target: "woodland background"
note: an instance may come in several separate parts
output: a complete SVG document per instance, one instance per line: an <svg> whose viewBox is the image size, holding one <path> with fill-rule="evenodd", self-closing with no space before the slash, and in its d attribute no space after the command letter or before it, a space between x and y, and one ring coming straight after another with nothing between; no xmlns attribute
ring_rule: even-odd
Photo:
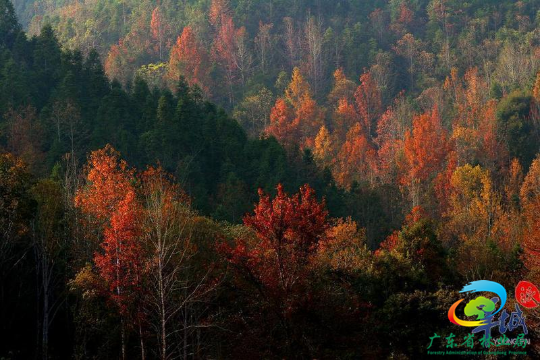
<svg viewBox="0 0 540 360"><path fill-rule="evenodd" d="M418 358L425 355L430 336L454 333L460 341L468 331L449 324L446 312L466 283L484 278L505 285L512 306L512 289L523 278L540 284L540 26L539 0L392 0L388 1L216 0L151 1L111 0L0 0L0 359L207 358ZM535 310L527 312L531 356L537 354L540 318Z"/></svg>

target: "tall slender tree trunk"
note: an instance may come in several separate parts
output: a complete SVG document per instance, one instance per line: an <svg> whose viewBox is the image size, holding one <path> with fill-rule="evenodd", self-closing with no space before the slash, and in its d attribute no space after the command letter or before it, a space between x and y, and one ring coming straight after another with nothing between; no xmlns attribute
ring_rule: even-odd
<svg viewBox="0 0 540 360"><path fill-rule="evenodd" d="M188 305L184 306L184 323L183 330L184 334L183 339L183 351L184 359L187 359L188 339L187 341L188 335L188 330L187 332L188 324L188 319L187 321L188 314L188 310L187 306ZM184 291L187 292L187 291L188 290ZM184 295L187 296L187 295L188 294Z"/></svg>
<svg viewBox="0 0 540 360"><path fill-rule="evenodd" d="M409 67L410 77L411 91L415 90L414 89L414 79L413 75L414 67L414 60L412 55L411 54L410 61L410 69Z"/></svg>
<svg viewBox="0 0 540 360"><path fill-rule="evenodd" d="M161 355L162 360L166 360L167 356L167 349L166 324L167 318L166 320L165 301L165 293L163 275L163 266L161 258L162 254L160 254L159 263L159 275L158 273L159 281L159 290L160 304L161 310L160 308L161 324Z"/></svg>
<svg viewBox="0 0 540 360"><path fill-rule="evenodd" d="M140 343L141 349L141 360L145 360L146 359L145 348L143 333L142 329L142 325L140 320L140 318L138 322L139 328Z"/></svg>
<svg viewBox="0 0 540 360"><path fill-rule="evenodd" d="M48 358L49 329L49 325L50 321L49 316L49 268L47 263L47 259L44 250L41 256L42 260L42 266L43 306L42 332L42 359L47 360Z"/></svg>
<svg viewBox="0 0 540 360"><path fill-rule="evenodd" d="M122 360L126 360L126 341L125 326L125 322L123 318L121 320L121 348Z"/></svg>
<svg viewBox="0 0 540 360"><path fill-rule="evenodd" d="M121 314L121 346L122 360L126 360L126 343L125 324L124 315ZM116 251L117 255L115 260L116 264L116 276L118 282L120 278L119 267L120 269L120 264L119 253L121 250L117 244ZM120 286L116 286L117 295L120 297L121 291Z"/></svg>

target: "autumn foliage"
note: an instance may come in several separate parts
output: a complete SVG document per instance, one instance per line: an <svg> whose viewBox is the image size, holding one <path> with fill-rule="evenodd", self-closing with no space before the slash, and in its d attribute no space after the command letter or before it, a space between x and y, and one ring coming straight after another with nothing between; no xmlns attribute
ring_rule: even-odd
<svg viewBox="0 0 540 360"><path fill-rule="evenodd" d="M321 266L326 266L327 262L320 263L322 258L331 257L335 259L334 265L343 269L358 266L356 258L352 250L357 244L350 243L347 235L357 235L356 224L349 222L345 224L341 223L335 228L331 227L324 201L320 202L316 199L313 189L307 185L301 187L299 193L290 196L286 194L282 186L278 184L276 197L272 198L259 190L259 201L251 215L246 215L244 222L245 226L252 231L252 236L247 235L236 239L232 245L222 244L219 251L225 256L232 268L234 284L248 291L253 292L249 299L247 319L239 323L246 321L251 324L246 330L248 334L244 340L257 342L265 339L274 345L274 340L265 333L267 327L256 325L264 323L275 329L280 334L287 334L282 343L275 343L276 350L283 353L289 353L297 346L306 346L302 335L312 324L305 316L316 309L326 296L312 286L314 277ZM233 318L235 324L241 320Z"/></svg>
<svg viewBox="0 0 540 360"><path fill-rule="evenodd" d="M502 284L512 299L516 282L526 279L540 282L540 56L538 1L474 1L464 5L452 0L412 1L241 1L219 0L160 1L22 1L0 1L0 358L223 359L422 359L434 330L442 337L458 331L445 315L465 283L482 278ZM539 359L540 321L533 311L525 314L531 340L528 356Z"/></svg>
<svg viewBox="0 0 540 360"><path fill-rule="evenodd" d="M186 26L174 45L171 50L169 62L169 71L168 76L175 86L181 75L185 78L189 85L193 86L196 85L204 91L208 96L210 93L210 85L208 55L197 39L195 34L190 26Z"/></svg>
<svg viewBox="0 0 540 360"><path fill-rule="evenodd" d="M276 100L275 106L271 109L270 124L265 131L269 134L273 135L285 145L289 148L294 142L303 146L313 147L315 138L320 129L323 124L323 113L312 96L310 87L298 68L294 68L292 77L283 97Z"/></svg>
<svg viewBox="0 0 540 360"><path fill-rule="evenodd" d="M418 204L418 198L421 187L427 181L432 179L442 168L449 149L449 144L446 131L442 126L441 119L437 107L429 112L418 116L413 119L413 130L406 133L404 143L405 169L402 179L402 183L410 186L414 204Z"/></svg>
<svg viewBox="0 0 540 360"><path fill-rule="evenodd" d="M324 204L317 201L313 190L307 185L301 188L299 193L292 196L285 194L282 185L278 185L276 198L272 199L261 191L259 193L260 199L254 210L254 214L246 216L244 220L245 225L254 231L257 241L252 243L240 238L236 246L225 250L231 263L235 265L242 276L254 276L256 281L260 282L269 296L285 297L283 301L292 301L291 292L301 288L313 256L317 251L320 245L326 241L325 235L328 228L327 218L328 214ZM282 304L286 307L291 305Z"/></svg>
<svg viewBox="0 0 540 360"><path fill-rule="evenodd" d="M295 117L292 108L282 99L278 99L271 111L270 116L270 124L267 128L266 131L277 139L283 144L288 147L293 146L298 138L300 133L299 126L299 119Z"/></svg>
<svg viewBox="0 0 540 360"><path fill-rule="evenodd" d="M366 133L370 137L375 133L376 127L376 122L381 114L382 110L382 104L381 95L377 85L374 81L372 75L368 72L360 76L360 84L355 92L354 96L356 101L356 105L359 116Z"/></svg>
<svg viewBox="0 0 540 360"><path fill-rule="evenodd" d="M108 146L103 149L95 152L91 155L88 167L88 186L78 192L75 200L78 207L89 216L91 222L95 222L103 233L103 240L101 244L101 251L96 252L94 259L100 275L108 289L109 295L120 308L121 313L125 313L129 304L137 292L141 291L143 266L142 262L143 250L140 240L142 232L141 225L141 210L136 200L135 189L133 185L133 171L129 169L124 161L119 159L118 154L112 147Z"/></svg>
<svg viewBox="0 0 540 360"><path fill-rule="evenodd" d="M540 159L537 157L533 162L522 184L520 192L521 202L524 208L525 230L523 236L523 243L525 250L525 258L527 267L534 272L534 276L537 277L540 266L538 259L540 252L540 224L538 218L538 212L540 209Z"/></svg>

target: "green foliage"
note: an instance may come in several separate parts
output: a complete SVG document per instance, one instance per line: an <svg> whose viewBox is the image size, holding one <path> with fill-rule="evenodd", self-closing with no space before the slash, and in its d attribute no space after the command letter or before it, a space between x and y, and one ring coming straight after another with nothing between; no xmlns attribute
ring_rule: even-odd
<svg viewBox="0 0 540 360"><path fill-rule="evenodd" d="M144 66L128 91L115 81L111 83L106 77L97 52L92 51L84 58L79 51L62 51L51 26L46 25L39 36L30 41L22 37L19 46L32 55L5 50L1 56L0 110L17 109L27 104L35 105L40 124L46 129L42 142L47 161L43 170L47 171L68 153L73 153L79 163L84 162L86 153L110 143L131 163L140 168L158 162L167 170L174 174L192 197L196 208L206 214L214 214L220 219L239 222L253 200L259 187L272 192L278 182L284 182L289 190L307 182L320 183L316 187L320 194L326 194L326 187L313 162L301 172L292 170L302 164L302 159L288 158L283 148L273 139L248 139L242 127L222 110L204 99L197 88L190 88L182 77L177 85L174 94L147 82L149 73L163 69L163 64ZM259 107L259 99L264 96L267 112L271 104L271 93L263 88L252 102ZM0 121L0 125L7 126L6 122ZM257 108L249 111L256 112L261 109ZM339 200L334 208L338 209Z"/></svg>
<svg viewBox="0 0 540 360"><path fill-rule="evenodd" d="M0 0L0 50L5 47L10 48L13 46L18 35L21 30L21 28L19 24L12 4L10 0Z"/></svg>
<svg viewBox="0 0 540 360"><path fill-rule="evenodd" d="M90 263L104 235L72 206L88 153L111 143L129 163L139 169L158 164L173 176L192 201L181 231L193 244L186 267L178 268L182 275L193 276L196 290L206 296L185 306L175 315L198 325L172 335L171 343L182 344L184 337L198 340L182 349L197 358L423 358L429 335L455 331L445 315L469 274L485 274L510 289L525 273L522 245L515 239L523 230L519 205L507 206L503 197L519 199L519 175L511 185L506 177L509 158L518 158L526 170L538 151L539 135L537 105L528 90L537 67L538 1L495 1L446 2L443 14L437 1L263 1L241 0L228 2L235 29L246 27L246 44L240 44L235 32L232 37L231 71L214 61L217 29L207 20L211 0L159 1L166 24L165 57L159 59L149 24L155 1L16 1L17 10L32 37L22 32L9 0L0 1L0 291L0 357L27 358L46 357L43 337L44 299L52 300L50 358L118 358L122 332L127 330L128 359L137 355L143 339L155 345L156 333L143 316L125 327L100 289L104 284ZM330 149L326 169L317 163L309 146L284 148L276 139L265 134L275 97L287 88L292 68L297 66L316 90L313 97L320 106L329 134L335 135L334 115L338 99L326 102L334 70L341 67L352 85L364 71L374 78L388 116L382 136L375 125L365 140L377 161L381 150L388 151L388 163L371 162L373 177L346 189L337 186L330 168L341 149ZM423 198L433 197L429 217L403 221L410 209L406 187L399 178L404 169L402 140L413 116L437 105L447 131L463 124L496 156L489 165L494 195L486 211L490 238L472 243L445 240L448 195L458 192L448 181L456 166L470 166L456 154L457 165L447 161ZM255 233L241 223L252 210L260 188L273 197L279 182L289 194L308 182L329 210L331 230L313 252L314 256L297 292L284 294L298 305L290 309L261 290L261 283L248 270L243 281L233 282L231 274L241 266L227 262L216 243L237 244L241 255L243 242L257 244ZM182 77L173 85L168 77L167 51L186 25L191 25L208 58L207 71L213 78L201 90ZM111 46L116 46L122 66L114 71L101 63L111 54ZM265 54L258 39L260 24L272 24ZM497 102L497 124L486 105L490 97ZM320 20L308 41L307 18ZM461 76L476 66L479 75L461 81ZM406 33L416 40L395 50ZM5 114L33 116L18 122ZM459 106L474 115L460 119ZM411 11L411 20L401 14L403 4ZM351 90L351 112L359 110ZM6 150L27 158L29 166ZM180 286L174 292L182 298L185 289ZM468 231L457 226L455 236ZM123 81L110 81L105 72ZM158 352L152 347L146 355L153 356ZM312 224L300 227L307 234ZM238 122L225 111L231 109Z"/></svg>
<svg viewBox="0 0 540 360"><path fill-rule="evenodd" d="M503 99L499 104L497 110L497 116L499 124L499 135L507 145L511 157L517 157L526 169L529 166L539 149L538 145L540 130L531 118L531 104L532 98L529 94L519 91L515 91Z"/></svg>

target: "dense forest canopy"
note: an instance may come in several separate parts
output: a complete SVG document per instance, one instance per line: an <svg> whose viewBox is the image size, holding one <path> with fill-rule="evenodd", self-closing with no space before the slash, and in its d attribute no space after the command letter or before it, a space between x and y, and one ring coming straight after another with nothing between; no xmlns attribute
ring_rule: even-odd
<svg viewBox="0 0 540 360"><path fill-rule="evenodd" d="M452 68L457 68L462 76L468 68L478 68L487 82L491 95L525 86L536 72L537 22L538 1L471 1L465 3L445 0L429 1L282 1L210 1L192 0L179 2L171 1L43 1L16 1L15 6L30 34L38 34L44 24L52 24L60 41L67 49L80 50L86 54L95 48L104 60L107 74L125 84L137 73L153 84L167 84L173 87L180 74L185 75L189 83L199 85L207 96L221 105L236 110L240 121L249 122L250 97L272 93L274 97L280 96L293 67L299 67L308 79L316 100L327 106L326 96L333 86L333 72L342 67L345 75L354 81L367 69L375 76L386 107L401 90L407 90L407 96L416 97L429 88L442 85ZM260 130L269 116L269 109L264 107L253 131Z"/></svg>
<svg viewBox="0 0 540 360"><path fill-rule="evenodd" d="M509 291L509 306L516 306L513 289L522 278L540 284L540 154L540 1L476 0L465 2L445 0L334 1L252 0L116 1L0 0L0 359L211 358L422 358L434 333L463 339L469 331L449 323L447 312L466 282L483 279L499 282ZM527 311L528 355L537 357L540 319L535 311Z"/></svg>

